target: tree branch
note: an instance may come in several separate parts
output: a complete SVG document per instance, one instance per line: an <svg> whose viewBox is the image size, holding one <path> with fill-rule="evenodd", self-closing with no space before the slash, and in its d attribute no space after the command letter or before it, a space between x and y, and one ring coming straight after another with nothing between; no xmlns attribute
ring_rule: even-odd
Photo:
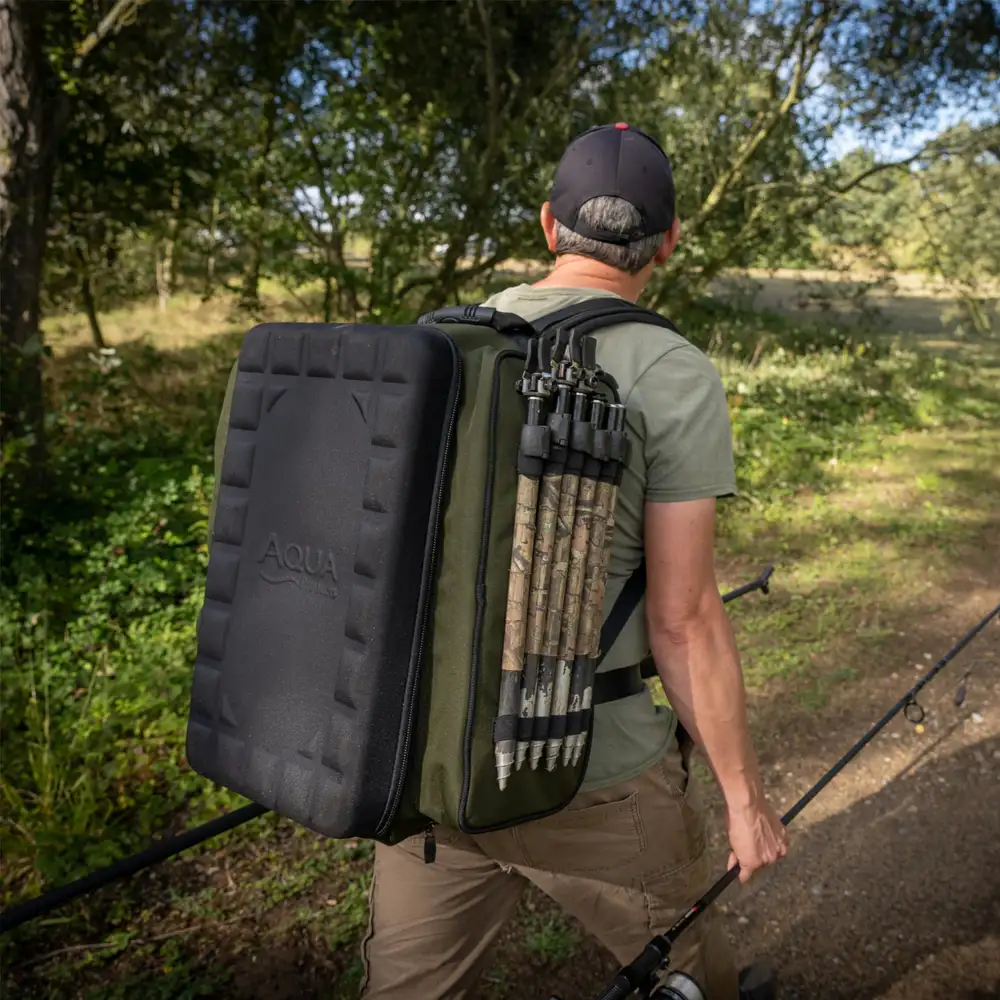
<svg viewBox="0 0 1000 1000"><path fill-rule="evenodd" d="M742 144L731 165L715 183L699 209L685 227L688 234L696 233L704 223L718 208L734 181L738 179L757 151L799 101L801 88L818 50L818 44L830 22L826 10L801 37L798 54L790 83L784 97L778 106Z"/></svg>
<svg viewBox="0 0 1000 1000"><path fill-rule="evenodd" d="M135 21L139 7L149 0L117 0L114 6L98 25L77 47L72 69L78 73L86 60L101 48L111 36Z"/></svg>
<svg viewBox="0 0 1000 1000"><path fill-rule="evenodd" d="M485 53L485 69L487 81L487 148L490 155L495 147L497 140L500 108L499 103L499 87L497 77L492 31L489 14L486 4L486 0L477 0L477 6L483 26L483 30Z"/></svg>
<svg viewBox="0 0 1000 1000"><path fill-rule="evenodd" d="M459 283L483 273L495 267L507 259L510 255L505 252L498 251L490 257L470 267L455 270L452 275L454 282ZM441 274L431 274L413 278L408 281L395 293L398 298L402 298L411 292L422 286L432 286L440 280Z"/></svg>

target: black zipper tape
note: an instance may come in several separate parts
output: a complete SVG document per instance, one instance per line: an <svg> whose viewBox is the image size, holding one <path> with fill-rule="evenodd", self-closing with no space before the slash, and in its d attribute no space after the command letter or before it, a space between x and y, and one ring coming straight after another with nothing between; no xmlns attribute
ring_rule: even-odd
<svg viewBox="0 0 1000 1000"><path fill-rule="evenodd" d="M454 365L454 376L450 393L448 416L440 452L426 549L424 577L422 581L420 637L415 655L410 667L404 712L405 718L402 752L387 814L376 830L376 839L389 831L396 816L408 778L409 757L423 668L424 649L430 616L433 605L433 582L438 556L438 537L441 529L443 499L449 480L451 450L461 397L463 366L461 354L451 336L441 331L440 335L444 337L451 349Z"/></svg>

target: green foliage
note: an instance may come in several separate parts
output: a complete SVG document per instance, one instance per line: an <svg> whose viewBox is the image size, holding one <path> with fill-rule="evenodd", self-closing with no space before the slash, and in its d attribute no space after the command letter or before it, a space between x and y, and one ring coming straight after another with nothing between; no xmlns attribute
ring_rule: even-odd
<svg viewBox="0 0 1000 1000"><path fill-rule="evenodd" d="M536 258L546 254L536 219L558 158L569 138L595 122L627 118L658 137L674 161L684 239L652 291L654 302L687 300L724 267L815 263L816 215L852 175L826 165L836 128L849 124L867 138L890 126L908 130L947 100L955 107L964 89L980 104L997 59L989 9L974 4L956 18L927 3L883 16L855 4L794 2L765 11L739 0L699 8L683 0L651 0L611 6L584 0L548 4L470 0L427 5L326 3L262 4L238 0L208 4L173 1L141 9L137 21L96 54L75 84L72 112L61 143L46 281L48 307L81 305L86 277L99 311L159 289L164 297L183 283L205 293L239 275L243 306L259 309L258 280L266 275L295 290L319 283L325 316L397 318L456 299L509 257ZM893 171L871 177L859 201L826 216L819 229L851 246L889 234L903 174ZM54 19L49 29L49 58L59 66L88 21L82 4ZM883 200L874 215L860 206L875 195Z"/></svg>
<svg viewBox="0 0 1000 1000"><path fill-rule="evenodd" d="M715 355L729 397L740 498L756 508L778 509L785 500L804 492L824 492L836 484L838 463L904 430L972 419L1000 419L1000 401L973 365L930 356L848 328L791 322L779 316L755 314L704 301L686 317L685 330L692 340ZM740 516L727 506L724 516L730 519Z"/></svg>
<svg viewBox="0 0 1000 1000"><path fill-rule="evenodd" d="M965 328L980 333L990 332L989 306L997 301L995 278L1000 277L1000 210L995 194L1000 180L1000 125L993 123L974 128L965 125L949 130L937 138L928 153L909 167L873 174L841 197L826 204L812 222L813 235L827 254L845 250L888 270L920 271L938 276L961 299ZM828 183L836 187L878 169L872 154L856 150L828 169Z"/></svg>
<svg viewBox="0 0 1000 1000"><path fill-rule="evenodd" d="M122 367L103 374L84 358L53 418L52 466L57 478L42 511L8 506L4 524L4 563L0 594L0 652L4 675L2 724L5 860L21 879L63 881L119 858L174 821L188 800L207 793L203 808L218 808L219 800L182 763L187 681L206 559L206 514L210 493L211 410L186 412L180 425L164 419L153 401L135 397L134 370L146 363L168 368L170 359L138 352ZM205 387L190 386L186 401L205 397Z"/></svg>
<svg viewBox="0 0 1000 1000"><path fill-rule="evenodd" d="M525 948L544 960L558 964L565 963L571 959L583 940L579 932L565 920L559 917L543 917L536 915L526 924Z"/></svg>

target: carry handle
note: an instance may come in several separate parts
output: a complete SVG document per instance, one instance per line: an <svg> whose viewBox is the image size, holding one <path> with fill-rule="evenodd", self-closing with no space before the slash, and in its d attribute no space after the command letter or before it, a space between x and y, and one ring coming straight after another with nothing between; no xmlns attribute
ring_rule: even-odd
<svg viewBox="0 0 1000 1000"><path fill-rule="evenodd" d="M489 327L504 335L532 333L531 325L521 317L513 313L501 312L492 307L477 305L442 307L422 315L417 321L419 325L425 325L449 323L459 323Z"/></svg>

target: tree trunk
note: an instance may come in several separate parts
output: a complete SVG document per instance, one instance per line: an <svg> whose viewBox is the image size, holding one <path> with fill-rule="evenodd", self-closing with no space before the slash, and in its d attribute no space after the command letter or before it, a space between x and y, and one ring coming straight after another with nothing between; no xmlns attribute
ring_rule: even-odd
<svg viewBox="0 0 1000 1000"><path fill-rule="evenodd" d="M220 201L217 195L212 198L211 214L209 225L209 243L205 271L205 285L202 300L207 301L213 297L215 286L216 257L218 238L216 228L220 210Z"/></svg>
<svg viewBox="0 0 1000 1000"><path fill-rule="evenodd" d="M251 181L250 203L255 210L252 223L253 230L249 238L249 256L245 267L240 299L240 307L251 312L260 310L259 289L259 281L263 252L263 193L266 176L266 161L273 142L278 108L277 98L272 93L268 101L261 127L261 149L256 159Z"/></svg>
<svg viewBox="0 0 1000 1000"><path fill-rule="evenodd" d="M324 248L324 288L323 309L324 323L331 323L333 312L333 294L332 265L331 256L329 247Z"/></svg>
<svg viewBox="0 0 1000 1000"><path fill-rule="evenodd" d="M355 276L348 264L344 252L344 232L335 230L331 235L328 247L328 268L332 257L332 263L337 269L338 305L346 294L349 316L352 322L356 322L360 310L360 306Z"/></svg>
<svg viewBox="0 0 1000 1000"><path fill-rule="evenodd" d="M242 309L252 312L259 310L260 306L259 291L259 281L262 250L260 237L255 234L250 240L248 257L241 287L239 304Z"/></svg>
<svg viewBox="0 0 1000 1000"><path fill-rule="evenodd" d="M0 150L0 288L0 442L21 435L27 436L30 468L40 476L45 457L42 367L43 347L39 328L42 269L55 169L58 137L66 117L66 100L52 75L42 45L43 6L29 0L0 0Z"/></svg>
<svg viewBox="0 0 1000 1000"><path fill-rule="evenodd" d="M163 288L160 294L160 311L165 311L167 302L176 290L176 279L175 256L176 244L180 226L180 182L176 180L172 188L171 201L171 214L167 222L163 251Z"/></svg>
<svg viewBox="0 0 1000 1000"><path fill-rule="evenodd" d="M81 295L94 343L99 350L107 347L99 322L90 277L90 271L87 259L83 251L78 248L77 255L79 260L81 281L80 287Z"/></svg>
<svg viewBox="0 0 1000 1000"><path fill-rule="evenodd" d="M166 276L166 269L163 251L160 244L157 242L155 252L155 277L157 292L159 311L162 313L166 311L169 293Z"/></svg>

